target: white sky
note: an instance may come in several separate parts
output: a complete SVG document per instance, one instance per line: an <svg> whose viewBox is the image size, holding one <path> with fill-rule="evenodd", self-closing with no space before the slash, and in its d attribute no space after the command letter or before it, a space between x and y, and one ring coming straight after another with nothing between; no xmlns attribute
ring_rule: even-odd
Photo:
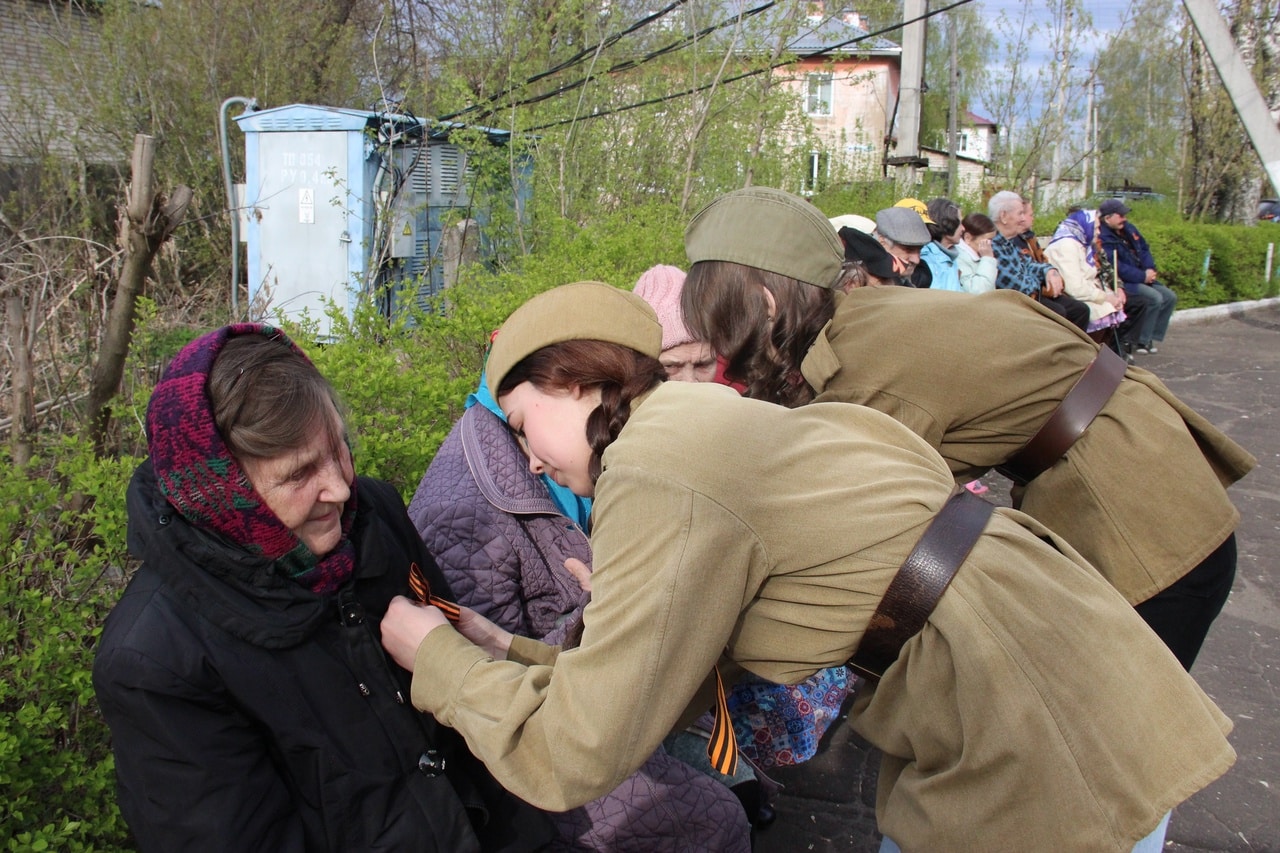
<svg viewBox="0 0 1280 853"><path fill-rule="evenodd" d="M1107 43L1109 35L1115 32L1126 14L1131 18L1130 0L1086 0L1084 6L1091 15L1097 35L1089 44L1077 44L1081 54L1080 62L1086 66L1091 60L1095 51ZM999 16L1002 11L1016 23L1028 0L975 0L977 5L996 38L998 48L1008 38L1000 31ZM1028 60L1033 67L1026 70L1034 76L1035 67L1053 60L1054 52L1046 37L1040 35L1030 47ZM1039 11L1046 20L1050 17L1049 4L1043 0L1030 0L1030 8L1033 16ZM974 112L991 117L981 102L974 104ZM931 6L945 4L946 0L931 0Z"/></svg>

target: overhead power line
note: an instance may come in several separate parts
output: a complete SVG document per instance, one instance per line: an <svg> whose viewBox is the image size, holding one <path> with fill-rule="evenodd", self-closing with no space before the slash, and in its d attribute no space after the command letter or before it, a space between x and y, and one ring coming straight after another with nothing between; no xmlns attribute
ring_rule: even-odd
<svg viewBox="0 0 1280 853"><path fill-rule="evenodd" d="M440 117L439 121L447 121L480 109L512 94L516 91L551 75L567 69L617 42L625 36L635 32L655 21L687 2L687 0L675 0L667 6L637 21L625 29L606 38L597 44L585 48L554 66L530 77L526 80L488 98L454 113ZM490 109L486 114L494 112Z"/></svg>
<svg viewBox="0 0 1280 853"><path fill-rule="evenodd" d="M761 74L806 59L819 58L845 47L898 30L910 24L928 19L937 15L968 4L974 0L958 0L953 3L908 20L809 53L798 55L793 59L777 62L764 67L663 96L619 107L578 116L523 129L530 133L580 121L604 117L693 95L719 85L724 85Z"/></svg>
<svg viewBox="0 0 1280 853"><path fill-rule="evenodd" d="M597 78L639 67L662 56L686 47L700 39L718 30L734 24L739 20L755 16L776 5L777 0L771 1L747 11L740 15L707 27L638 58L622 61L601 72L590 74L560 86L545 93L485 109L477 119L509 109L541 102L579 88Z"/></svg>

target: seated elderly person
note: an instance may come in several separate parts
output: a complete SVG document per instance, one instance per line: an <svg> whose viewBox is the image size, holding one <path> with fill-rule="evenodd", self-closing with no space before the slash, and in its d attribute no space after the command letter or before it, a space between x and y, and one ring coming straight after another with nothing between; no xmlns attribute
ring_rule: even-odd
<svg viewBox="0 0 1280 853"><path fill-rule="evenodd" d="M934 270L932 265L928 263L925 256L928 243L921 247L922 260L911 274L910 282L913 287L920 289L928 289L933 287ZM911 197L906 197L895 202L894 207L910 209L917 213L930 232L931 239L935 239L934 230L936 223L924 202L919 199Z"/></svg>
<svg viewBox="0 0 1280 853"><path fill-rule="evenodd" d="M1097 263L1099 243L1098 231L1099 221L1098 211L1078 208L1072 209L1058 227L1045 251L1046 257L1062 274L1066 292L1087 306L1090 317L1086 332L1100 343L1111 344L1122 353L1119 337L1120 330L1141 322L1146 306L1139 300L1128 303L1124 290L1100 279Z"/></svg>
<svg viewBox="0 0 1280 853"><path fill-rule="evenodd" d="M238 323L207 334L186 345L164 372L151 397L146 417L149 458L137 468L127 492L129 548L142 562L103 629L92 674L97 701L112 732L120 807L139 851L311 850L534 851L553 839L549 819L502 790L455 732L409 706L410 682L382 653L380 623L392 597L410 592L414 574L434 592L451 595L445 579L424 547L394 486L356 474L336 393L311 362L283 333L266 325Z"/></svg>
<svg viewBox="0 0 1280 853"><path fill-rule="evenodd" d="M1038 249L1033 233L1030 239L1025 236L1031 225L1030 209L1019 194L1009 191L1000 191L989 200L989 216L996 228L996 235L991 244L998 264L996 288L1016 290L1039 302L1045 307L1064 317L1082 330L1088 326L1089 310L1076 300L1064 294L1064 284L1061 274L1051 263L1033 259L1030 250L1032 244Z"/></svg>
<svg viewBox="0 0 1280 853"><path fill-rule="evenodd" d="M897 279L894 283L909 287L916 287L911 278L920 262L920 249L932 240L925 222L920 215L911 208L895 206L878 211L875 218L876 228L874 235L893 259Z"/></svg>
<svg viewBox="0 0 1280 853"><path fill-rule="evenodd" d="M838 233L844 245L845 263L841 289L845 291L858 287L896 284L896 274L892 257L876 239L863 231L846 226L840 229Z"/></svg>

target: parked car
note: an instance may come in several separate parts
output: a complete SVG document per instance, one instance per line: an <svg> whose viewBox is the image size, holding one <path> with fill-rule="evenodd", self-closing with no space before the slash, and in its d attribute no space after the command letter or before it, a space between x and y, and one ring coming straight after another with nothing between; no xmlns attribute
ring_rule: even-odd
<svg viewBox="0 0 1280 853"><path fill-rule="evenodd" d="M1264 199L1259 202L1258 217L1259 220L1280 224L1280 199Z"/></svg>
<svg viewBox="0 0 1280 853"><path fill-rule="evenodd" d="M1103 201L1113 198L1121 199L1127 202L1139 201L1144 202L1162 202L1167 198L1164 194L1145 189L1128 188L1102 191L1094 194L1089 198L1089 206L1095 208Z"/></svg>

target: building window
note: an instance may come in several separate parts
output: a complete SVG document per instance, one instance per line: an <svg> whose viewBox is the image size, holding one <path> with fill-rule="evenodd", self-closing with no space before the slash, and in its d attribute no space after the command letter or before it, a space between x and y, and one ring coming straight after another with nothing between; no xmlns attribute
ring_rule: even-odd
<svg viewBox="0 0 1280 853"><path fill-rule="evenodd" d="M804 180L804 190L807 195L823 190L826 185L830 169L830 158L828 153L816 151L808 152Z"/></svg>
<svg viewBox="0 0 1280 853"><path fill-rule="evenodd" d="M828 73L814 73L807 75L807 110L808 115L827 116L832 115L832 75Z"/></svg>

